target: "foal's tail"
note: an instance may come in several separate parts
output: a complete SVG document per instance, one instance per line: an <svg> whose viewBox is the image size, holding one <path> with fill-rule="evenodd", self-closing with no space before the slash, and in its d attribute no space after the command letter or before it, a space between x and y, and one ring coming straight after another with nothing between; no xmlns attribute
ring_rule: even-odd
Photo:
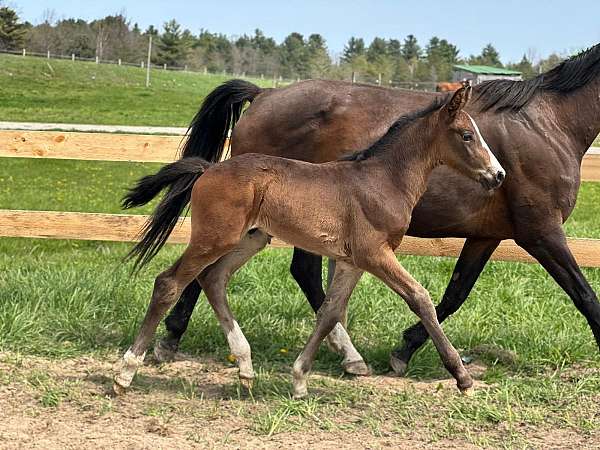
<svg viewBox="0 0 600 450"><path fill-rule="evenodd" d="M210 167L211 163L199 157L187 157L162 167L156 174L142 177L134 187L129 190L122 201L123 208L127 209L144 205L151 201L163 190L169 188L140 232L142 238L127 255L126 260L135 257L134 272L138 271L156 255L165 243L190 200L193 185L204 172Z"/></svg>
<svg viewBox="0 0 600 450"><path fill-rule="evenodd" d="M200 109L193 119L189 127L186 140L181 150L181 157L200 157L210 162L216 162L221 159L228 133L238 120L246 102L252 102L263 90L259 87L245 80L234 79L224 83L212 91L205 99Z"/></svg>

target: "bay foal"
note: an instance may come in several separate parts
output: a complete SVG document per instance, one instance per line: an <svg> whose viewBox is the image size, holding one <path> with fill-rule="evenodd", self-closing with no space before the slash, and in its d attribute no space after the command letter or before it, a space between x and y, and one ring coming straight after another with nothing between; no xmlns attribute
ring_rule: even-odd
<svg viewBox="0 0 600 450"><path fill-rule="evenodd" d="M446 367L455 379L460 390L464 391L472 387L472 379L437 321L435 309L427 291L402 268L394 253L409 226L412 210L425 190L430 172L439 164L446 164L490 189L498 187L504 179L504 171L489 149L472 118L464 110L472 89L465 85L446 103L437 102L410 116L400 118L375 145L344 160L320 165L257 154L248 154L213 165L199 158L187 158L166 166L155 175L142 179L123 201L126 206L138 206L181 177L194 175L184 187L169 190L148 224L144 238L133 250L139 255L138 264L147 262L165 241L176 222L180 211L169 211L169 203L181 195L190 197L192 227L189 245L177 263L156 278L152 299L138 335L122 360L114 381L115 392L119 393L129 386L162 318L188 284L197 277L204 289L239 363L241 380L250 380L253 376L249 345L229 309L224 292L228 276L217 269L224 261L233 258L243 263L266 245L269 236L276 236L297 247L334 259L337 265L324 305L319 309L316 327L293 367L294 395L299 398L307 394L307 377L320 343L344 317L348 300L363 271L367 271L380 279L405 300L410 308L422 321Z"/></svg>

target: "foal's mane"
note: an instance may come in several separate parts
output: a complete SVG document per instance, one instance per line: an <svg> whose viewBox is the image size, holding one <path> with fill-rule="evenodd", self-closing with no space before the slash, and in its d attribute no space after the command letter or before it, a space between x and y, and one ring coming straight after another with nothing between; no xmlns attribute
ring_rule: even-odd
<svg viewBox="0 0 600 450"><path fill-rule="evenodd" d="M474 92L477 96L480 110L485 112L493 108L497 111L508 110L517 111L524 107L538 92L544 91L562 93L569 93L582 87L600 75L600 43L564 61L552 69L533 78L525 81L495 80L484 82L474 87Z"/></svg>
<svg viewBox="0 0 600 450"><path fill-rule="evenodd" d="M433 102L423 109L417 110L401 116L393 123L385 134L381 138L366 149L342 156L337 160L344 161L361 161L367 159L388 148L391 143L399 139L404 129L410 124L438 110L447 103L447 95L437 97Z"/></svg>

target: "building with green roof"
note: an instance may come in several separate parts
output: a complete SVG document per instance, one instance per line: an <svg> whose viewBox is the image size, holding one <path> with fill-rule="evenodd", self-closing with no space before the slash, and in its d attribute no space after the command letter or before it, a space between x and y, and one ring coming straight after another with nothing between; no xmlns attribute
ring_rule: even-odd
<svg viewBox="0 0 600 450"><path fill-rule="evenodd" d="M522 80L522 72L497 67L480 65L470 65L462 64L460 65L454 65L453 80L456 82L466 80L471 80L473 84L478 84L485 81L500 79L505 79L518 81Z"/></svg>

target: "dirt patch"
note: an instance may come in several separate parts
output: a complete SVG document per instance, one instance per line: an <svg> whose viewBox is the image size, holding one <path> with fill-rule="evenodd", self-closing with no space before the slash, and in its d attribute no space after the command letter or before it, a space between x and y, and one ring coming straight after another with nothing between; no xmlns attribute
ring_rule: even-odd
<svg viewBox="0 0 600 450"><path fill-rule="evenodd" d="M133 449L158 448L295 448L301 449L411 448L478 448L468 436L436 437L430 432L437 424L420 424L399 430L396 416L387 416L369 399L385 399L407 391L437 396L459 396L453 380L434 380L430 382L418 382L386 376L336 380L316 373L311 380L311 389L329 401L315 406L314 401L296 402L289 399L290 384L286 374L278 374L258 388L256 395L248 395L237 385L237 368L209 359L187 359L164 365L146 364L139 373L130 392L123 397L114 398L111 392L112 363L117 357L105 359L86 357L57 360L0 353L0 448L119 448ZM553 433L533 428L529 433L537 447L590 448L590 437L555 429ZM341 394L332 387L332 383L359 393L335 400ZM287 427L280 427L282 419L290 417ZM477 382L477 389L485 389L483 383ZM312 415L321 417L318 421L310 419Z"/></svg>

